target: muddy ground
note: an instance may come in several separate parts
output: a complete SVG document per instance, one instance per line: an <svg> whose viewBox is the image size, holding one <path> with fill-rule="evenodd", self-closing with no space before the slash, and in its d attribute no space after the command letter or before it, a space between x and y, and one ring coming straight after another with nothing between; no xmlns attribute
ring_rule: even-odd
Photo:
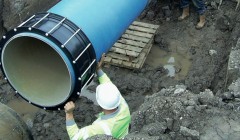
<svg viewBox="0 0 240 140"><path fill-rule="evenodd" d="M197 15L191 4L191 16L186 20L181 22L177 21L177 17L182 13L177 2L170 3L166 0L165 1L155 0L142 14L138 20L146 22L160 25L154 40L154 44L142 69L138 70L130 70L112 66L103 68L119 89L128 103L132 114L131 130L129 136L125 139L143 139L184 140L199 139L206 140L210 138L214 140L238 140L240 136L240 96L239 91L240 79L232 84L232 81L237 79L237 77L228 77L227 73L228 60L231 49L235 45L240 35L240 11L234 11L236 4L234 1L224 1L220 9L217 9L218 4L218 0L207 0L207 25L201 30L196 30L195 26L198 20ZM0 101L8 105L17 111L23 118L31 130L35 139L68 139L65 127L65 115L63 111L46 111L30 106L15 95L8 84L1 78L0 97ZM90 124L95 119L94 115L101 111L99 107L85 97L81 97L77 102L77 109L74 111L76 120L80 127ZM94 92L97 85L93 84L87 89ZM98 136L92 139L111 139L104 136ZM173 76L169 71L169 65L173 66L174 71ZM18 106L20 105L24 106L25 110Z"/></svg>

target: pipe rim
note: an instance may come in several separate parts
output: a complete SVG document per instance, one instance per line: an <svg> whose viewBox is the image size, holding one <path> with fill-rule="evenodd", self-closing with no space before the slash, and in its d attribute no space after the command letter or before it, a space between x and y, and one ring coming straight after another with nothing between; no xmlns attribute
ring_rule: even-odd
<svg viewBox="0 0 240 140"><path fill-rule="evenodd" d="M76 75L75 77L74 69L71 62L60 47L53 42L51 41L47 38L41 35L28 32L29 33L20 33L13 36L5 42L3 47L2 48L1 54L2 68L5 75L7 79L6 79L18 94L30 103L36 105L45 108L43 109L56 107L66 102L69 98L73 92L75 87L74 88L75 83ZM45 105L34 102L31 101L20 92L17 89L13 83L9 78L8 74L6 71L4 61L4 52L8 44L15 39L19 38L20 37L28 37L40 40L41 41L49 46L60 56L66 67L68 71L68 75L70 78L70 85L71 85L67 95L66 95L64 100L60 101L56 104L52 105Z"/></svg>

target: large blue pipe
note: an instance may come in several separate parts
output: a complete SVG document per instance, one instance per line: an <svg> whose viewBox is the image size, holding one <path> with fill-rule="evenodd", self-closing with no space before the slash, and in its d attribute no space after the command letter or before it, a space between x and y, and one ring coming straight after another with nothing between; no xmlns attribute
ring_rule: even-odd
<svg viewBox="0 0 240 140"><path fill-rule="evenodd" d="M63 0L53 8L49 10L49 12L66 17L71 21L81 28L93 45L96 55L97 60L99 60L102 54L108 51L112 46L119 38L125 31L128 27L136 18L143 10L146 6L149 0L71 0L71 2L68 0Z"/></svg>
<svg viewBox="0 0 240 140"><path fill-rule="evenodd" d="M45 13L39 13L31 17L17 27L7 33L0 42L1 60L1 65L5 78L19 95L32 104L45 109L61 109L67 101L78 98L83 88L93 79L97 62L98 62L102 54L108 51L130 25L145 8L150 0L64 0L62 1Z"/></svg>

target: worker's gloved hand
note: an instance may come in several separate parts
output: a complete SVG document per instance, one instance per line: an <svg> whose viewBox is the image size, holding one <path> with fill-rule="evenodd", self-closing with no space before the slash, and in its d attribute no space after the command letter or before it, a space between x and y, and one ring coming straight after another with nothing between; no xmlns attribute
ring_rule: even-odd
<svg viewBox="0 0 240 140"><path fill-rule="evenodd" d="M103 53L101 58L97 65L96 71L97 69L97 71L101 69L102 67L102 65L106 56L105 53Z"/></svg>
<svg viewBox="0 0 240 140"><path fill-rule="evenodd" d="M70 101L71 102L66 103L64 107L65 111L65 113L73 113L74 108L75 110L75 106L74 102Z"/></svg>

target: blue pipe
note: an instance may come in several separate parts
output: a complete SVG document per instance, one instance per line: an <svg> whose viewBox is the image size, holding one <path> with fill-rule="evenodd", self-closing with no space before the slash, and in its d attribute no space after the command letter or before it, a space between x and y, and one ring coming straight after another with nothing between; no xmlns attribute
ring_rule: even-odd
<svg viewBox="0 0 240 140"><path fill-rule="evenodd" d="M128 27L144 9L148 3L148 0L71 0L71 2L68 0L62 0L61 2L49 10L48 12L57 14L67 18L81 28L93 45L96 55L97 60L99 60L102 54L107 52L125 31Z"/></svg>
<svg viewBox="0 0 240 140"><path fill-rule="evenodd" d="M25 100L32 104L42 108L51 110L62 109L66 102L78 98L83 88L91 82L94 77L96 66L103 53L106 53L121 36L130 25L144 9L150 0L65 0L62 1L45 13L39 13L32 16L24 22L6 34L0 42L1 66L5 78L17 93Z"/></svg>

